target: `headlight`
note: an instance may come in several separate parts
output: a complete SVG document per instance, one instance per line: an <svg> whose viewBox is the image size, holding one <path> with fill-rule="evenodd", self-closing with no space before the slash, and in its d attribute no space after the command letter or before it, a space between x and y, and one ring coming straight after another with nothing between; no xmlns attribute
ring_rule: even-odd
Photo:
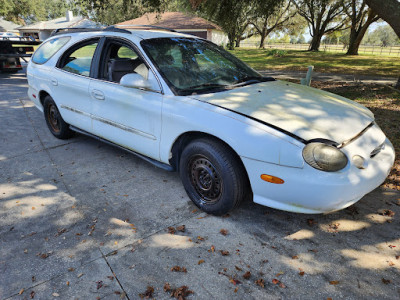
<svg viewBox="0 0 400 300"><path fill-rule="evenodd" d="M333 172L338 171L344 168L348 164L348 159L345 154L335 147L333 146L322 143L310 143L305 146L303 150L303 157L306 162L311 166L316 169L329 172Z"/></svg>

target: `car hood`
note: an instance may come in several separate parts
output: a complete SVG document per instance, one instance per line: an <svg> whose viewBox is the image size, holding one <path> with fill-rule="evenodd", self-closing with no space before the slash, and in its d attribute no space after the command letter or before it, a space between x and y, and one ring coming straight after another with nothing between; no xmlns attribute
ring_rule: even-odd
<svg viewBox="0 0 400 300"><path fill-rule="evenodd" d="M270 124L293 134L305 140L318 139L327 139L339 143L347 140L355 136L370 124L374 119L373 114L365 107L352 101L337 95L306 86L280 81L269 81L215 93L192 95L191 98L222 107Z"/></svg>

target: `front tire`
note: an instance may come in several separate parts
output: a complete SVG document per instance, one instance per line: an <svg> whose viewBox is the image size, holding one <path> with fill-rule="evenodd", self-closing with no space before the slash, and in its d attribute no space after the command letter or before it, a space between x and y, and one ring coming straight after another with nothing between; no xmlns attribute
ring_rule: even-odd
<svg viewBox="0 0 400 300"><path fill-rule="evenodd" d="M192 142L182 151L180 162L180 176L184 187L188 195L195 205L208 213L216 215L220 215L224 214L238 206L245 197L248 190L248 182L246 173L242 164L237 156L229 147L218 141L206 138L202 138Z"/></svg>
<svg viewBox="0 0 400 300"><path fill-rule="evenodd" d="M70 129L68 124L64 121L54 101L51 96L47 95L44 100L43 106L44 108L44 114L47 125L50 131L56 138L61 139L67 139L71 137L73 133Z"/></svg>

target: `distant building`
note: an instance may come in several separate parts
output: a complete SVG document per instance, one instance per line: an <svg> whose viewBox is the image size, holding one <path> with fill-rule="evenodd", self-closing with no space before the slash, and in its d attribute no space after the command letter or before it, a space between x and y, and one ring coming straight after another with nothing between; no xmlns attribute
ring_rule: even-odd
<svg viewBox="0 0 400 300"><path fill-rule="evenodd" d="M166 12L164 13L148 13L138 18L115 24L118 25L153 25L173 29L180 32L194 35L211 41L218 45L222 45L228 43L228 38L219 26L202 18L180 12Z"/></svg>
<svg viewBox="0 0 400 300"><path fill-rule="evenodd" d="M88 19L81 16L73 16L72 11L67 11L66 17L62 17L55 19L47 21L42 21L32 24L24 26L18 28L20 35L27 36L31 36L37 39L42 41L48 38L53 31L57 29L64 28L71 28L75 27L88 28L98 27L98 24Z"/></svg>
<svg viewBox="0 0 400 300"><path fill-rule="evenodd" d="M17 28L21 26L19 25L9 21L7 21L2 18L0 18L0 32L10 32L18 34L19 32Z"/></svg>

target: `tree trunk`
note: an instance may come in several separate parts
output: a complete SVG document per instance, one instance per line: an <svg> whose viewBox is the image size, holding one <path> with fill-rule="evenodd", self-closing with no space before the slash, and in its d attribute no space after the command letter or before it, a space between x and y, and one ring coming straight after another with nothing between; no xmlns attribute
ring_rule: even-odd
<svg viewBox="0 0 400 300"><path fill-rule="evenodd" d="M232 40L230 40L228 41L228 45L227 45L229 50L234 50L234 42L236 41Z"/></svg>
<svg viewBox="0 0 400 300"><path fill-rule="evenodd" d="M400 39L400 2L397 0L366 0L366 2L370 8L372 8L375 12L376 13L391 26L399 37Z"/></svg>
<svg viewBox="0 0 400 300"><path fill-rule="evenodd" d="M240 47L241 37L240 36L236 39L235 43L235 47L238 47L236 48Z"/></svg>
<svg viewBox="0 0 400 300"><path fill-rule="evenodd" d="M262 49L265 47L265 40L267 36L267 32L266 32L265 28L264 28L261 33L260 36L261 36L259 48Z"/></svg>
<svg viewBox="0 0 400 300"><path fill-rule="evenodd" d="M395 88L400 90L400 78L399 76L397 83L396 82Z"/></svg>
<svg viewBox="0 0 400 300"><path fill-rule="evenodd" d="M309 51L319 51L320 46L322 37L322 35L318 34L314 34L313 38L312 39L311 43L309 47Z"/></svg>
<svg viewBox="0 0 400 300"><path fill-rule="evenodd" d="M358 31L354 29L351 30L349 45L349 46L348 50L346 54L349 55L358 55L359 45L360 47L361 42L369 27L373 22L377 21L378 18L374 12L370 9L368 15L366 22ZM357 26L357 24L353 24L353 28Z"/></svg>
<svg viewBox="0 0 400 300"><path fill-rule="evenodd" d="M229 50L234 50L235 40L235 34L231 33L229 34L228 32L228 44L227 46Z"/></svg>

